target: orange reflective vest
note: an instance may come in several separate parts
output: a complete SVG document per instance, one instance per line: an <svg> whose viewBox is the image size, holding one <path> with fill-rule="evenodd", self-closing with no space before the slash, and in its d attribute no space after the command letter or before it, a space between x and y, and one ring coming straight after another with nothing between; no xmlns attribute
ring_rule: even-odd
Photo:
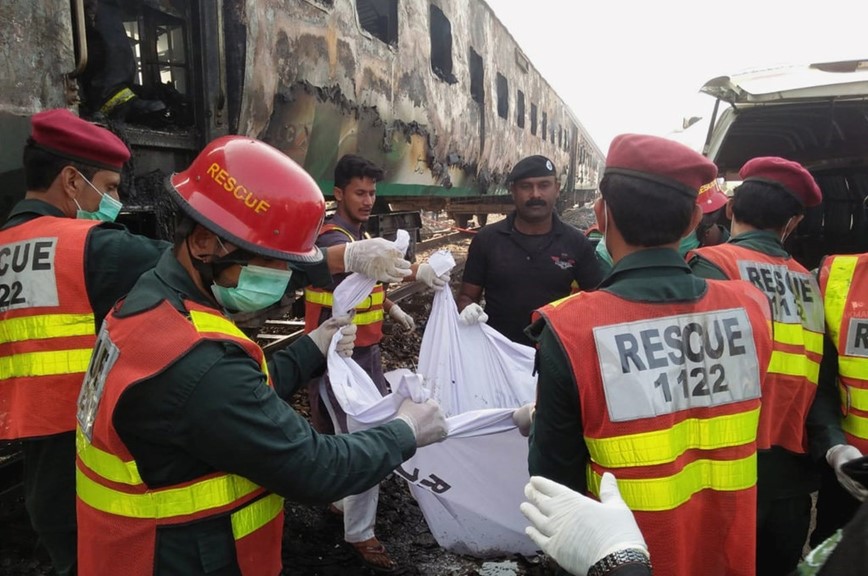
<svg viewBox="0 0 868 576"><path fill-rule="evenodd" d="M820 363L822 359L824 331L824 314L821 294L814 276L792 258L775 257L733 244L722 244L699 249L695 252L718 266L729 278L746 280L761 290L769 299L773 320L774 349L763 394L763 405L760 427L769 430L771 444L798 454L807 453L807 441L805 424L808 412L816 394Z"/></svg>
<svg viewBox="0 0 868 576"><path fill-rule="evenodd" d="M84 273L84 249L88 233L99 222L44 216L0 231L0 376L0 440L37 437L70 432L75 429L75 407L83 375L90 359L96 332L94 314L87 294Z"/></svg>
<svg viewBox="0 0 868 576"><path fill-rule="evenodd" d="M240 572L246 576L276 576L281 570L281 543L283 523L283 499L240 476L217 472L178 485L151 488L140 477L136 462L112 425L117 401L126 389L161 372L202 340L220 340L238 343L268 373L262 350L217 310L186 301L187 317L164 301L154 309L124 318L108 315L98 337L93 358L82 386L78 415L76 473L78 536L78 573L83 576L114 574L154 575L158 526L188 524L220 516L230 517ZM141 335L153 331L155 325L160 327L160 338L145 338Z"/></svg>
<svg viewBox="0 0 868 576"><path fill-rule="evenodd" d="M868 254L855 255L834 255L826 258L820 271L820 286L823 296L827 331L838 353L838 380L844 417L842 425L849 444L860 449L863 454L868 454Z"/></svg>
<svg viewBox="0 0 868 576"><path fill-rule="evenodd" d="M540 310L563 347L578 385L584 439L591 457L586 469L588 491L597 496L603 472L612 472L646 539L657 575L689 575L752 576L754 572L758 428L762 382L771 350L768 309L761 295L748 286L709 281L707 294L697 302L642 303L629 301L605 291L582 293L554 302Z"/></svg>
<svg viewBox="0 0 868 576"><path fill-rule="evenodd" d="M384 317L384 308L385 292L382 284L378 283L374 287L371 293L365 300L355 307L356 313L352 323L358 326L355 344L358 348L378 344L382 339L382 328ZM309 333L319 326L322 309L331 309L333 305L333 292L308 285L305 289L305 333ZM354 235L345 229L330 223L325 223L320 231L320 236L330 231L338 231L346 235L350 242L356 241Z"/></svg>

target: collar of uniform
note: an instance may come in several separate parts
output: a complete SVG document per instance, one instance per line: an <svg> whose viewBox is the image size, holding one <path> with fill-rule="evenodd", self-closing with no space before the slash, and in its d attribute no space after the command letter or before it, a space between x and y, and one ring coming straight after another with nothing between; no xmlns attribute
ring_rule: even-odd
<svg viewBox="0 0 868 576"><path fill-rule="evenodd" d="M728 242L729 243L758 251L771 256L787 258L791 256L783 246L778 235L774 232L761 230L754 230L731 237Z"/></svg>
<svg viewBox="0 0 868 576"><path fill-rule="evenodd" d="M677 251L667 248L648 248L629 254L616 263L609 274L598 287L603 289L619 280L626 279L639 275L644 277L655 276L670 276L674 274L692 274L691 269Z"/></svg>
<svg viewBox="0 0 868 576"><path fill-rule="evenodd" d="M507 235L518 234L523 234L516 230L514 224L517 212L513 210L504 220L506 224L504 228L500 229L500 232ZM560 219L557 214L553 210L552 215L552 228L550 233L557 235L562 235L566 225Z"/></svg>
<svg viewBox="0 0 868 576"><path fill-rule="evenodd" d="M40 216L46 216L65 217L64 213L57 207L47 202L37 199L23 199L15 205L9 215L8 220L18 219L25 221ZM18 218L25 215L34 215L29 218Z"/></svg>
<svg viewBox="0 0 868 576"><path fill-rule="evenodd" d="M350 232L355 233L357 239L364 238L364 228L363 224L355 225L347 221L336 213L326 222L333 224Z"/></svg>

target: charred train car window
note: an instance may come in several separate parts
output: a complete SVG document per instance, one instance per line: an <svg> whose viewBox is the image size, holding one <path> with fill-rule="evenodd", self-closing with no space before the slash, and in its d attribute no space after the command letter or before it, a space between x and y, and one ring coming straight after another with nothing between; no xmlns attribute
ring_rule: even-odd
<svg viewBox="0 0 868 576"><path fill-rule="evenodd" d="M498 73L496 79L497 101L497 112L500 117L506 119L508 116L508 112L509 108L508 99L509 92L507 79L502 74Z"/></svg>
<svg viewBox="0 0 868 576"><path fill-rule="evenodd" d="M530 119L531 123L531 134L536 136L537 132L537 127L538 113L537 104L531 103Z"/></svg>
<svg viewBox="0 0 868 576"><path fill-rule="evenodd" d="M525 100L524 93L520 90L517 91L516 110L516 121L519 128L524 128L525 124Z"/></svg>
<svg viewBox="0 0 868 576"><path fill-rule="evenodd" d="M398 36L397 15L397 0L356 0L356 7L359 23L363 29L386 44L397 45Z"/></svg>
<svg viewBox="0 0 868 576"><path fill-rule="evenodd" d="M478 53L471 48L469 61L470 79L470 90L472 99L479 104L484 104L484 66L482 58Z"/></svg>
<svg viewBox="0 0 868 576"><path fill-rule="evenodd" d="M434 73L442 79L450 83L454 83L458 81L453 74L452 51L452 29L450 21L438 7L431 3L430 11L431 68Z"/></svg>
<svg viewBox="0 0 868 576"><path fill-rule="evenodd" d="M541 126L540 135L542 140L545 140L547 136L547 112L542 112Z"/></svg>

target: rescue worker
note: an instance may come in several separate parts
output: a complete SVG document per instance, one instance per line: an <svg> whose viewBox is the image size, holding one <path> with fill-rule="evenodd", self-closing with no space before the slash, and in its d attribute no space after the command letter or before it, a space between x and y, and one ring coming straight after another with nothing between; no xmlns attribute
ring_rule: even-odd
<svg viewBox="0 0 868 576"><path fill-rule="evenodd" d="M622 494L644 533L657 575L753 576L754 537L756 510L756 457L761 386L771 352L768 305L763 295L746 283L714 282L695 277L677 250L681 238L696 227L703 213L695 201L699 187L716 176L715 164L682 144L654 136L623 134L612 140L594 213L616 265L596 291L576 294L541 308L530 332L539 343L537 398L529 447L529 471L583 493L600 494L603 473L617 471ZM642 562L640 549L621 561ZM647 226L649 215L654 214L655 227Z"/></svg>
<svg viewBox="0 0 868 576"><path fill-rule="evenodd" d="M732 219L732 237L728 243L696 250L688 259L695 274L706 278L747 280L768 297L773 317L774 350L763 392L760 428L768 432L771 448L760 452L758 462L757 572L760 576L788 574L798 563L810 529L811 493L818 488L817 462L825 457L835 468L847 453L833 447L843 444L836 407L822 395L817 395L818 374L823 351L824 318L822 298L815 277L788 254L783 243L803 219L805 208L819 205L822 199L821 191L809 172L798 163L778 157L758 157L746 162L738 174L742 179L727 207L727 216Z"/></svg>
<svg viewBox="0 0 868 576"><path fill-rule="evenodd" d="M533 310L575 291L594 289L603 277L593 253L593 244L576 228L561 221L554 210L559 191L556 169L551 160L543 156L530 156L521 160L514 166L507 179L507 184L515 202L515 210L502 221L488 225L475 235L469 247L463 278L456 301L461 320L468 324L484 322L511 340L526 345L533 344L523 330L530 324ZM479 304L484 297L485 307Z"/></svg>
<svg viewBox="0 0 868 576"><path fill-rule="evenodd" d="M334 168L334 195L337 206L335 214L327 219L320 231L316 245L325 248L355 242L367 237L363 225L369 220L376 198L376 185L384 176L383 170L368 160L356 155L343 155ZM388 393L388 384L384 375L379 344L383 336L382 327L385 313L407 331L412 331L416 325L414 319L386 296L384 284L377 284L368 298L356 308L352 321L358 328L352 359L370 376L382 396ZM329 510L343 516L345 539L364 563L380 571L393 571L398 568L374 533L379 492L379 487L375 486L362 493L348 496L336 505L331 505ZM317 431L323 433L348 433L346 417L331 389L327 373L320 379L314 379L308 387L312 423ZM346 277L335 278L335 283L328 287L320 289L310 286L305 289L305 331L310 332L332 317L333 291ZM419 278L432 288L441 289L448 284L449 274L438 277L427 263L415 266L414 274L405 279ZM321 398L321 391L327 394Z"/></svg>
<svg viewBox="0 0 868 576"><path fill-rule="evenodd" d="M324 366L324 356L335 334L338 353L351 354L356 328L346 318L330 320L266 362L262 350L233 325L224 312L261 310L280 299L296 269L323 259L314 243L324 215L324 200L314 180L283 153L259 141L239 136L226 136L211 142L185 171L170 176L166 189L180 209L174 245L105 318L79 397L76 462L79 530L79 570L82 575L125 574L279 574L284 497L306 502L324 502L369 489L422 446L446 437L445 418L435 402L403 402L395 420L360 433L319 437L286 400Z"/></svg>
<svg viewBox="0 0 868 576"><path fill-rule="evenodd" d="M75 403L99 326L114 302L128 291L143 272L154 266L169 244L129 233L123 226L112 223L122 206L118 196L122 168L131 153L114 133L81 119L65 109L53 109L31 116L31 134L23 151L23 165L27 191L0 230L0 306L0 323L3 335L0 347L0 440L22 440L25 503L32 525L59 575L75 574L76 548L74 450Z"/></svg>
<svg viewBox="0 0 868 576"><path fill-rule="evenodd" d="M824 259L819 269L819 286L823 297L827 335L820 372L820 383L818 393L829 393L836 404L840 403L846 443L836 446L836 451L847 453L837 459L837 467L824 467L821 473L821 484L816 505L816 526L811 535L811 545L817 545L850 521L868 492L858 483L851 480L841 467L847 461L868 453L868 354L868 320L863 316L868 304L868 254L830 255Z"/></svg>
<svg viewBox="0 0 868 576"><path fill-rule="evenodd" d="M715 180L700 187L697 197L697 205L701 208L703 215L702 219L695 229L681 239L678 249L679 253L684 257L692 250L701 246L714 245L726 241L729 236L728 230L716 223L720 220L720 213L724 208L728 199ZM601 240L596 245L595 252L601 268L606 275L610 272L613 265L612 258L607 249L605 241Z"/></svg>
<svg viewBox="0 0 868 576"><path fill-rule="evenodd" d="M74 449L75 403L101 321L116 301L130 290L141 274L152 267L172 244L129 233L123 226L111 223L123 207L118 196L122 167L131 155L125 144L111 132L79 118L66 109L53 109L33 115L31 136L24 149L23 162L27 191L24 199L16 205L0 231L0 285L9 287L7 301L0 302L0 320L7 335L0 347L0 365L5 367L0 378L0 440L23 440L25 507L58 575L74 573L76 556ZM358 271L385 281L398 281L410 272L410 266L390 243L380 238L326 250L323 263L309 265L293 277L299 288L312 282L325 286L332 280L329 272Z"/></svg>

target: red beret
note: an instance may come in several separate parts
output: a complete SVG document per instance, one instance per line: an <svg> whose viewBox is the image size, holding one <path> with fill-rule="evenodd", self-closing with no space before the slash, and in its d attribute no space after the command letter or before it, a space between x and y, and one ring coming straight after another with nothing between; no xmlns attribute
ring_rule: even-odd
<svg viewBox="0 0 868 576"><path fill-rule="evenodd" d="M757 181L767 183L781 187L798 200L804 207L811 207L819 205L822 200L822 194L820 189L810 172L797 162L778 157L756 157L745 163L739 172L740 178L744 181Z"/></svg>
<svg viewBox="0 0 868 576"><path fill-rule="evenodd" d="M699 190L696 203L701 207L703 214L708 214L717 210L726 204L728 200L727 196L721 189L716 180L702 186Z"/></svg>
<svg viewBox="0 0 868 576"><path fill-rule="evenodd" d="M700 187L717 177L717 167L713 162L686 146L675 141L649 135L623 134L614 138L610 145L606 161L605 174L618 174L640 178L668 186L694 199Z"/></svg>
<svg viewBox="0 0 868 576"><path fill-rule="evenodd" d="M64 158L96 167L102 169L120 172L124 164L130 157L130 152L122 140L113 133L88 121L83 120L65 108L44 111L33 115L31 119L32 132L31 137L38 147Z"/></svg>

